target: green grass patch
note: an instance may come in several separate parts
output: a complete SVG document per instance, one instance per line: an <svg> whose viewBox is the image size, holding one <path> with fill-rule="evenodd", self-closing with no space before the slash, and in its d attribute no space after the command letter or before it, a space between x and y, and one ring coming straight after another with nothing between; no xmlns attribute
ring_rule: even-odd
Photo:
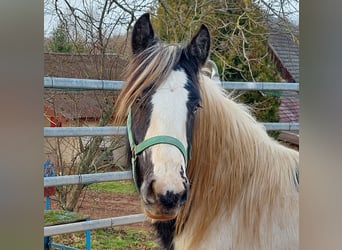
<svg viewBox="0 0 342 250"><path fill-rule="evenodd" d="M130 181L112 181L114 182L109 182L95 183L88 186L89 190L107 192L116 193L131 194L136 193L136 190L132 182Z"/></svg>
<svg viewBox="0 0 342 250"><path fill-rule="evenodd" d="M131 228L125 229L108 228L104 229L95 230L91 231L91 249L99 250L106 249L118 250L125 249L158 249L158 245L154 241L155 233ZM63 244L77 248L85 249L85 233L74 233L70 234L66 234L57 236L53 236L53 241L58 243Z"/></svg>
<svg viewBox="0 0 342 250"><path fill-rule="evenodd" d="M44 213L44 224L45 226L61 224L76 222L85 220L87 217L86 215L78 214L80 213L66 211L62 210L45 210Z"/></svg>

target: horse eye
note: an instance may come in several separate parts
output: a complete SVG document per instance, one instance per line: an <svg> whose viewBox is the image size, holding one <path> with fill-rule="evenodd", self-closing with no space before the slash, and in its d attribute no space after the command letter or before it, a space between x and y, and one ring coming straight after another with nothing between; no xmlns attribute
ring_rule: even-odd
<svg viewBox="0 0 342 250"><path fill-rule="evenodd" d="M195 105L192 112L195 113L197 112L198 108L202 108L203 107L199 104L198 104L196 105Z"/></svg>
<svg viewBox="0 0 342 250"><path fill-rule="evenodd" d="M141 100L142 99L141 96L138 96L135 101L137 103L139 103Z"/></svg>

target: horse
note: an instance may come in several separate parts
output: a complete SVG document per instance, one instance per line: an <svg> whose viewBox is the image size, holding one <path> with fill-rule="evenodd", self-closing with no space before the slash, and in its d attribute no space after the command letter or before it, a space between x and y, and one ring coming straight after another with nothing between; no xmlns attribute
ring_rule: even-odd
<svg viewBox="0 0 342 250"><path fill-rule="evenodd" d="M208 29L203 23L188 43L178 44L164 44L155 34L150 20L150 16L147 12L139 18L134 25L131 38L132 58L126 69L124 86L118 96L115 109L117 122L122 123L126 122L129 145L127 151L132 169L133 177L141 202L142 209L156 229L160 244L165 249L298 249L299 191L299 152L282 145L268 135L263 125L256 120L247 106L238 102L218 84L204 73L205 65L209 57L211 37Z"/></svg>

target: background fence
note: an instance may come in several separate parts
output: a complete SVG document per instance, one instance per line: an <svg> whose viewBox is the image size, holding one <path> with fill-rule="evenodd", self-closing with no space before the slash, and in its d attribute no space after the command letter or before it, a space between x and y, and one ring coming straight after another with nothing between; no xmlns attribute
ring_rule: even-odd
<svg viewBox="0 0 342 250"><path fill-rule="evenodd" d="M44 227L44 236L83 231L90 229L96 229L141 222L145 220L144 214L137 214L135 215L129 215L125 216L108 218L68 224ZM44 87L62 90L64 89L85 90L121 90L123 83L122 81L98 80L81 79L44 77ZM131 171L114 172L76 175L49 177L44 177L44 187L64 185L85 184L123 180L128 180L132 178ZM107 126L105 127L56 127L52 128L48 127L44 127L44 137L68 137L91 136L101 136L122 135L126 135L126 128L122 126ZM226 89L247 90L276 90L299 91L299 83L285 83L263 82L222 82L222 86ZM264 123L266 130L280 130L284 131L299 130L299 123Z"/></svg>

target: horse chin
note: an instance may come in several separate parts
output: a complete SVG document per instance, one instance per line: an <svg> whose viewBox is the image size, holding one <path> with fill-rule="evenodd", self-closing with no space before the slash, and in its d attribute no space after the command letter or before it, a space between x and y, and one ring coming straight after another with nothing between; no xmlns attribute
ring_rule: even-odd
<svg viewBox="0 0 342 250"><path fill-rule="evenodd" d="M152 212L145 208L144 211L145 215L152 220L152 222L162 221L166 221L171 220L175 218L176 218L177 214L178 213L166 214L157 214Z"/></svg>

